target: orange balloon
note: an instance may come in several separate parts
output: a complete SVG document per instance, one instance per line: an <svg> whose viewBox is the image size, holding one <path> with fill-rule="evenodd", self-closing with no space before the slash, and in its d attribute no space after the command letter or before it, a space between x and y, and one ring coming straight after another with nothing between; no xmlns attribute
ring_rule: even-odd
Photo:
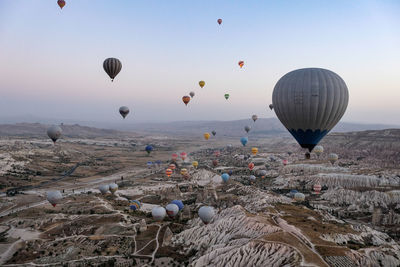
<svg viewBox="0 0 400 267"><path fill-rule="evenodd" d="M173 172L169 167L166 171L166 174L169 178L172 174Z"/></svg>
<svg viewBox="0 0 400 267"><path fill-rule="evenodd" d="M190 101L190 96L184 96L183 95L182 100L185 104L187 107L187 105Z"/></svg>

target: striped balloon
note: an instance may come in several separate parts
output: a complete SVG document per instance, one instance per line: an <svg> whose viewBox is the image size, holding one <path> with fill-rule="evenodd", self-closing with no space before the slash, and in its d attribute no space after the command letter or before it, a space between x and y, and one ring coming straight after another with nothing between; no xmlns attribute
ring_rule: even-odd
<svg viewBox="0 0 400 267"><path fill-rule="evenodd" d="M335 73L326 69L314 68L307 68L293 71L288 73L281 78L275 86L272 97L274 111L281 122L288 130L303 148L307 148L310 152L318 143L339 121L345 112L348 104L349 96L347 87L342 78Z"/></svg>
<svg viewBox="0 0 400 267"><path fill-rule="evenodd" d="M134 211L139 210L141 206L141 204L138 200L134 200L132 201L131 201L130 205L130 209Z"/></svg>
<svg viewBox="0 0 400 267"><path fill-rule="evenodd" d="M112 82L114 79L122 69L122 65L119 59L115 58L107 58L103 63L103 67L105 71L109 76L111 79Z"/></svg>
<svg viewBox="0 0 400 267"><path fill-rule="evenodd" d="M168 168L166 171L166 175L169 177L172 175L173 171L172 169Z"/></svg>

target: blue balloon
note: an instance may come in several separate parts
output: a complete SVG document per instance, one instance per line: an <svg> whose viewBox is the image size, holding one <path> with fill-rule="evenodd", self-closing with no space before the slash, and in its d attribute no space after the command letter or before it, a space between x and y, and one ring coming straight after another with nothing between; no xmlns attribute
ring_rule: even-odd
<svg viewBox="0 0 400 267"><path fill-rule="evenodd" d="M231 171L230 169L228 172L229 175L232 175L233 173L232 169Z"/></svg>
<svg viewBox="0 0 400 267"><path fill-rule="evenodd" d="M295 194L298 193L298 190L293 189L292 191L291 189L289 195L292 197L294 197Z"/></svg>
<svg viewBox="0 0 400 267"><path fill-rule="evenodd" d="M247 146L246 145L248 141L248 138L247 137L243 137L240 139L240 143L241 142L243 146Z"/></svg>
<svg viewBox="0 0 400 267"><path fill-rule="evenodd" d="M148 144L145 148L145 151L150 154L151 151L153 151L153 146L149 145Z"/></svg>
<svg viewBox="0 0 400 267"><path fill-rule="evenodd" d="M141 204L138 200L134 200L132 201L131 201L130 205L130 209L134 211L139 210L141 206Z"/></svg>
<svg viewBox="0 0 400 267"><path fill-rule="evenodd" d="M178 206L179 210L182 210L184 207L184 205L182 201L180 200L174 200L170 202L172 203L170 204L176 204Z"/></svg>
<svg viewBox="0 0 400 267"><path fill-rule="evenodd" d="M224 172L221 176L222 180L225 182L227 182L228 181L230 177L229 174L225 173Z"/></svg>

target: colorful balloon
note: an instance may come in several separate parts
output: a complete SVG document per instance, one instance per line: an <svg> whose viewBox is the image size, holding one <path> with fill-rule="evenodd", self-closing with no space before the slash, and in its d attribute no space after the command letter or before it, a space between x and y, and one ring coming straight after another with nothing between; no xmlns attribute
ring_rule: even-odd
<svg viewBox="0 0 400 267"><path fill-rule="evenodd" d="M180 152L180 156L183 161L187 158L187 153L186 152L182 152L181 154Z"/></svg>
<svg viewBox="0 0 400 267"><path fill-rule="evenodd" d="M174 153L172 155L172 161L176 161L178 157L178 155Z"/></svg>
<svg viewBox="0 0 400 267"><path fill-rule="evenodd" d="M346 85L342 78L335 73L326 69L314 68L307 68L293 71L286 74L275 85L272 97L274 110L278 118L281 122L303 148L307 148L310 152L319 142L339 121L345 112L348 104L349 96L348 90Z"/></svg>
<svg viewBox="0 0 400 267"><path fill-rule="evenodd" d="M254 166L254 162L253 164L252 162L248 164L248 167L251 172L253 170L255 165Z"/></svg>
<svg viewBox="0 0 400 267"><path fill-rule="evenodd" d="M316 193L317 194L319 194L321 191L322 187L319 183L315 183L317 184L314 184L313 189Z"/></svg>
<svg viewBox="0 0 400 267"><path fill-rule="evenodd" d="M215 151L214 154L217 158L218 157L221 155L220 151Z"/></svg>
<svg viewBox="0 0 400 267"><path fill-rule="evenodd" d="M61 9L65 6L66 2L63 0L58 0L57 3Z"/></svg>
<svg viewBox="0 0 400 267"><path fill-rule="evenodd" d="M137 200L132 200L134 201L130 201L130 209L134 211L139 210L141 207L141 203Z"/></svg>
<svg viewBox="0 0 400 267"><path fill-rule="evenodd" d="M119 59L115 58L107 58L103 63L103 67L105 71L109 76L111 79L112 82L117 75L118 75L122 68L122 64Z"/></svg>
<svg viewBox="0 0 400 267"><path fill-rule="evenodd" d="M208 140L210 136L210 134L208 133L204 133L203 135L206 141L207 140Z"/></svg>
<svg viewBox="0 0 400 267"><path fill-rule="evenodd" d="M187 106L187 105L190 101L190 97L188 96L184 96L183 95L182 100L186 106Z"/></svg>
<svg viewBox="0 0 400 267"><path fill-rule="evenodd" d="M182 168L180 172L180 173L182 176L186 176L188 174L188 170L186 168Z"/></svg>
<svg viewBox="0 0 400 267"><path fill-rule="evenodd" d="M125 106L121 106L119 109L119 112L124 119L125 119L125 118L128 114L130 112L129 108Z"/></svg>
<svg viewBox="0 0 400 267"><path fill-rule="evenodd" d="M239 61L238 64L240 67L241 69L244 65L244 61Z"/></svg>
<svg viewBox="0 0 400 267"><path fill-rule="evenodd" d="M243 137L240 139L240 143L241 142L243 146L247 146L246 145L248 142L248 138L247 137Z"/></svg>
<svg viewBox="0 0 400 267"><path fill-rule="evenodd" d="M216 167L217 167L219 163L218 160L217 161L216 159L212 161L213 166Z"/></svg>
<svg viewBox="0 0 400 267"><path fill-rule="evenodd" d="M173 170L169 168L167 169L166 170L166 174L169 178L172 174L173 172Z"/></svg>
<svg viewBox="0 0 400 267"><path fill-rule="evenodd" d="M288 160L287 159L283 159L285 160L282 160L283 165L286 166L288 164Z"/></svg>
<svg viewBox="0 0 400 267"><path fill-rule="evenodd" d="M165 209L167 214L171 219L175 217L178 213L179 212L179 208L176 204L170 203L172 204L168 204Z"/></svg>
<svg viewBox="0 0 400 267"><path fill-rule="evenodd" d="M253 155L256 155L258 152L258 148L254 147L250 149L252 150L251 151Z"/></svg>
<svg viewBox="0 0 400 267"><path fill-rule="evenodd" d="M202 89L205 85L205 81L199 81L199 85Z"/></svg>
<svg viewBox="0 0 400 267"><path fill-rule="evenodd" d="M174 171L176 167L176 165L172 163L172 164L169 165L169 168Z"/></svg>

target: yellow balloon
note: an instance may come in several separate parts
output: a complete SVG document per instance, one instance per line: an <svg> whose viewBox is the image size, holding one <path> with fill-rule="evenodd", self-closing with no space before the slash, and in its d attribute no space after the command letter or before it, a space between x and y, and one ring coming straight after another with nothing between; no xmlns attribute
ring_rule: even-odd
<svg viewBox="0 0 400 267"><path fill-rule="evenodd" d="M199 81L199 84L202 89L205 85L205 81Z"/></svg>
<svg viewBox="0 0 400 267"><path fill-rule="evenodd" d="M210 135L210 133L204 133L204 137L207 141L209 139Z"/></svg>
<svg viewBox="0 0 400 267"><path fill-rule="evenodd" d="M181 175L186 175L188 172L186 168L181 169L181 173L180 171Z"/></svg>
<svg viewBox="0 0 400 267"><path fill-rule="evenodd" d="M199 161L193 161L192 163L193 167L197 168L199 163L197 162Z"/></svg>
<svg viewBox="0 0 400 267"><path fill-rule="evenodd" d="M254 147L250 149L252 150L251 151L253 155L256 155L258 152L258 148Z"/></svg>

